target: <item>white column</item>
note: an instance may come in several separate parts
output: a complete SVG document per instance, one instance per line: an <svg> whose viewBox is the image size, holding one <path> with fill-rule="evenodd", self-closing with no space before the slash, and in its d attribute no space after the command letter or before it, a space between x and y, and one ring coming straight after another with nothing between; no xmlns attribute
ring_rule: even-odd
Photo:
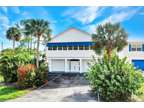
<svg viewBox="0 0 144 108"><path fill-rule="evenodd" d="M82 59L80 59L80 73L84 72L83 71L83 70L82 67L83 69L82 64Z"/></svg>
<svg viewBox="0 0 144 108"><path fill-rule="evenodd" d="M65 59L65 72L68 72L68 61L69 60Z"/></svg>
<svg viewBox="0 0 144 108"><path fill-rule="evenodd" d="M48 64L49 72L52 72L52 60L50 59L48 59Z"/></svg>

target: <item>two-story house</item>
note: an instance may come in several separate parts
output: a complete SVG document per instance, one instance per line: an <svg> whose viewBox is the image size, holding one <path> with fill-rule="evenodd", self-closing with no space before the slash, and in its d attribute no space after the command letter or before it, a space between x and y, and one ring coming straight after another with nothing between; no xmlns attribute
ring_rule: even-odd
<svg viewBox="0 0 144 108"><path fill-rule="evenodd" d="M70 28L68 29L54 37L51 41L47 43L46 53L47 57L48 63L49 72L72 72L70 73L78 72L80 73L87 72L87 71L89 67L88 63L92 58L93 55L96 58L100 57L92 50L92 46L95 44L92 40L91 34L88 33L84 31L74 28ZM134 64L136 68L140 68L140 69L144 70L144 42L129 42L129 44L120 52L117 54L121 57L123 57L127 56L128 60Z"/></svg>

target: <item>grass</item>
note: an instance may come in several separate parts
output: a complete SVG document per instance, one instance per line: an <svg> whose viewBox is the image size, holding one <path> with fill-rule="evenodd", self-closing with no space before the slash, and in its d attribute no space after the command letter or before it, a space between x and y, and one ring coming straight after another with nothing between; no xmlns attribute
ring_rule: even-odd
<svg viewBox="0 0 144 108"><path fill-rule="evenodd" d="M29 90L19 90L14 87L2 86L0 86L0 101L2 102L7 100L14 99L18 97L22 96L27 93L28 93Z"/></svg>

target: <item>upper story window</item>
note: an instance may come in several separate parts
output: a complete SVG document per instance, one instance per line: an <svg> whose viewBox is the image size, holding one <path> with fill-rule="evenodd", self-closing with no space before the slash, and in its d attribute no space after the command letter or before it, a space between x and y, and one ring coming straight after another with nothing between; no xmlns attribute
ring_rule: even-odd
<svg viewBox="0 0 144 108"><path fill-rule="evenodd" d="M144 45L142 44L129 44L129 51L144 51Z"/></svg>
<svg viewBox="0 0 144 108"><path fill-rule="evenodd" d="M48 47L48 50L92 50L92 47L90 46L52 46Z"/></svg>

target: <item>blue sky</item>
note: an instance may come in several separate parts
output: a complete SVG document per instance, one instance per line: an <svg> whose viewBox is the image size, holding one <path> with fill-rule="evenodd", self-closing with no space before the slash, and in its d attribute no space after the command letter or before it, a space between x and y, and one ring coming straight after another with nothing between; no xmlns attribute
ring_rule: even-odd
<svg viewBox="0 0 144 108"><path fill-rule="evenodd" d="M55 6L47 7L31 7L25 6L27 7L0 7L0 33L1 33L0 37L0 41L3 41L5 46L7 47L11 46L11 42L5 38L5 33L7 29L11 26L13 26L22 19L37 18L42 18L49 21L50 23L50 28L51 28L53 32L52 33L54 37L57 34L70 27L75 27L86 31L90 33L94 32L97 25L102 24L109 21L112 22L120 22L123 27L125 28L129 35L129 40L144 40L144 7L81 7L83 6L75 7L64 7L60 6L54 7Z"/></svg>

